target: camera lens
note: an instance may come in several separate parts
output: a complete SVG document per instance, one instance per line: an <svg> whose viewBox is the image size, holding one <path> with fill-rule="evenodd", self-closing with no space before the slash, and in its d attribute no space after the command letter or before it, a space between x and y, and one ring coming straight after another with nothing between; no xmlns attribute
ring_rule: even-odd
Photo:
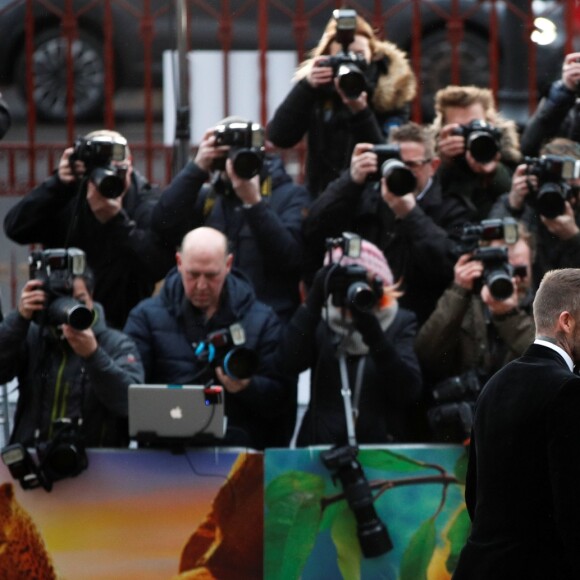
<svg viewBox="0 0 580 580"><path fill-rule="evenodd" d="M374 308L377 302L377 297L369 285L364 282L360 281L352 283L348 288L347 293L347 303L361 312L369 312Z"/></svg>
<svg viewBox="0 0 580 580"><path fill-rule="evenodd" d="M48 316L50 323L56 326L63 324L68 324L77 330L83 330L89 328L93 321L93 311L72 297L60 297L52 301L48 308Z"/></svg>
<svg viewBox="0 0 580 580"><path fill-rule="evenodd" d="M262 167L262 158L254 151L247 149L242 149L234 152L232 156L233 167L236 174L243 179L250 179L259 173Z"/></svg>
<svg viewBox="0 0 580 580"><path fill-rule="evenodd" d="M493 298L497 300L505 300L513 294L514 290L511 278L502 268L498 270L493 270L487 274L485 282Z"/></svg>
<svg viewBox="0 0 580 580"><path fill-rule="evenodd" d="M401 161L397 159L389 159L381 165L381 173L385 179L388 188L390 192L397 196L401 196L414 191L417 185L417 181L412 171Z"/></svg>
<svg viewBox="0 0 580 580"><path fill-rule="evenodd" d="M551 183L549 182L544 184L539 188L536 200L537 209L540 214L548 219L552 219L564 213L565 209L565 201L566 195L561 185L557 183Z"/></svg>
<svg viewBox="0 0 580 580"><path fill-rule="evenodd" d="M361 93L367 89L366 80L363 74L357 66L349 63L341 64L337 73L338 83L340 88L348 98L355 99L359 97Z"/></svg>
<svg viewBox="0 0 580 580"><path fill-rule="evenodd" d="M477 162L486 163L493 160L499 151L499 147L494 137L488 133L476 131L470 134L466 146L472 156Z"/></svg>
<svg viewBox="0 0 580 580"><path fill-rule="evenodd" d="M224 358L223 365L224 372L229 376L235 379L242 379L249 378L256 372L258 365L258 357L256 351L243 347L236 347L229 351Z"/></svg>
<svg viewBox="0 0 580 580"><path fill-rule="evenodd" d="M94 183L98 190L103 196L111 199L119 197L123 192L125 188L125 179L116 173L118 172L109 168L97 167L91 172L90 179Z"/></svg>

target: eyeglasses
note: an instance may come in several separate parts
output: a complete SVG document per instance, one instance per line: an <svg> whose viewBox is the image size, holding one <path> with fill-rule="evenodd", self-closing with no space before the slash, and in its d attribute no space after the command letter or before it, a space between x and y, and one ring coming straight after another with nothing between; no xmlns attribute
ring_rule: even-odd
<svg viewBox="0 0 580 580"><path fill-rule="evenodd" d="M403 160L403 164L410 169L418 169L420 168L431 161L431 159L424 159L420 160Z"/></svg>

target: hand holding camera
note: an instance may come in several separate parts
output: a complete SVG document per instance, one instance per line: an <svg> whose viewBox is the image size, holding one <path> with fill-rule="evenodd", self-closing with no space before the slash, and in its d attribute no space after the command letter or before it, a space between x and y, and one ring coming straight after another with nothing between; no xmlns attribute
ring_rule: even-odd
<svg viewBox="0 0 580 580"><path fill-rule="evenodd" d="M256 175L250 179L241 178L235 171L232 159L226 159L226 172L231 182L234 191L243 204L250 205L255 205L261 201L260 184L259 175Z"/></svg>
<svg viewBox="0 0 580 580"><path fill-rule="evenodd" d="M328 85L334 79L334 73L332 68L324 65L328 57L324 55L314 57L312 66L308 72L306 79L308 83L312 88L316 89L322 86Z"/></svg>
<svg viewBox="0 0 580 580"><path fill-rule="evenodd" d="M483 273L483 262L472 260L472 253L460 256L454 267L454 283L460 287L468 291L473 291L475 280L480 279Z"/></svg>
<svg viewBox="0 0 580 580"><path fill-rule="evenodd" d="M567 88L572 91L578 92L580 84L580 51L566 55L564 60L562 72L562 81Z"/></svg>
<svg viewBox="0 0 580 580"><path fill-rule="evenodd" d="M213 127L205 131L198 148L194 161L197 166L202 170L208 173L212 170L212 165L216 159L226 157L230 148L228 145L216 146L215 140L216 141L215 129Z"/></svg>
<svg viewBox="0 0 580 580"><path fill-rule="evenodd" d="M569 240L580 232L580 230L577 225L575 215L574 209L569 201L565 201L563 213L552 218L549 218L543 215L540 215L541 222L545 225L549 232L561 240Z"/></svg>
<svg viewBox="0 0 580 580"><path fill-rule="evenodd" d="M64 184L70 184L74 182L78 176L83 174L85 170L83 162L79 161L75 162L75 164L71 163L70 158L74 151L73 147L65 149L59 162L57 174L60 181Z"/></svg>
<svg viewBox="0 0 580 580"><path fill-rule="evenodd" d="M225 373L221 366L215 369L217 379L227 392L234 394L242 391L247 388L250 383L250 378L241 379L237 379L230 376Z"/></svg>
<svg viewBox="0 0 580 580"><path fill-rule="evenodd" d="M516 210L521 210L528 194L534 189L537 189L537 176L528 174L528 169L526 164L521 164L517 166L512 177L512 184L508 199L510 207Z"/></svg>
<svg viewBox="0 0 580 580"><path fill-rule="evenodd" d="M74 352L82 358L88 358L97 350L98 344L95 336L93 330L89 328L82 330L78 330L67 324L62 324L62 332L64 337L67 341Z"/></svg>
<svg viewBox="0 0 580 580"><path fill-rule="evenodd" d="M511 295L504 299L497 299L492 293L488 285L483 285L480 294L483 303L486 304L490 312L494 315L502 315L512 311L518 308L518 295L516 278L512 278L512 284L513 290Z"/></svg>
<svg viewBox="0 0 580 580"><path fill-rule="evenodd" d="M360 185L364 184L370 176L376 173L378 168L378 157L373 151L373 145L368 143L357 143L354 148L351 158L350 169L350 176L352 181Z"/></svg>
<svg viewBox="0 0 580 580"><path fill-rule="evenodd" d="M45 308L46 300L46 295L43 289L43 284L42 280L34 280L34 279L26 282L21 294L18 306L18 310L21 316L27 320L31 320L35 312L39 312Z"/></svg>

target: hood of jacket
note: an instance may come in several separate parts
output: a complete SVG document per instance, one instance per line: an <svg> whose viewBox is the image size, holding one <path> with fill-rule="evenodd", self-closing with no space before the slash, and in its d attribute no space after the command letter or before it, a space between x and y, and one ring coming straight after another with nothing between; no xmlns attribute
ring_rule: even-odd
<svg viewBox="0 0 580 580"><path fill-rule="evenodd" d="M249 281L242 272L234 268L230 272L226 278L224 288L227 294L229 307L237 319L241 319L256 300L255 292ZM160 298L164 305L175 318L180 318L182 315L182 305L184 297L184 289L180 273L175 266L166 277L160 294Z"/></svg>
<svg viewBox="0 0 580 580"><path fill-rule="evenodd" d="M372 96L372 105L375 111L382 112L402 108L416 96L416 78L408 61L406 53L389 41L378 41L371 60L379 69L378 81ZM322 39L319 45L311 52L311 57L300 64L295 75L295 80L303 80L313 66L313 58L321 55L324 47Z"/></svg>

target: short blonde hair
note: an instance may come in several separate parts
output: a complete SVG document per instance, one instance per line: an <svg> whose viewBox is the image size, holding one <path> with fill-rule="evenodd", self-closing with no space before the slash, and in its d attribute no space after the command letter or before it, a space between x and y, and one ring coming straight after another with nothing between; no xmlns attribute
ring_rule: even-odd
<svg viewBox="0 0 580 580"><path fill-rule="evenodd" d="M445 116L446 109L450 107L468 107L474 104L479 104L483 107L485 114L485 120L489 122L495 122L497 114L493 93L490 89L479 87L472 85L464 86L450 85L442 89L438 90L435 96L435 108L436 116L440 118L442 125L446 123Z"/></svg>

